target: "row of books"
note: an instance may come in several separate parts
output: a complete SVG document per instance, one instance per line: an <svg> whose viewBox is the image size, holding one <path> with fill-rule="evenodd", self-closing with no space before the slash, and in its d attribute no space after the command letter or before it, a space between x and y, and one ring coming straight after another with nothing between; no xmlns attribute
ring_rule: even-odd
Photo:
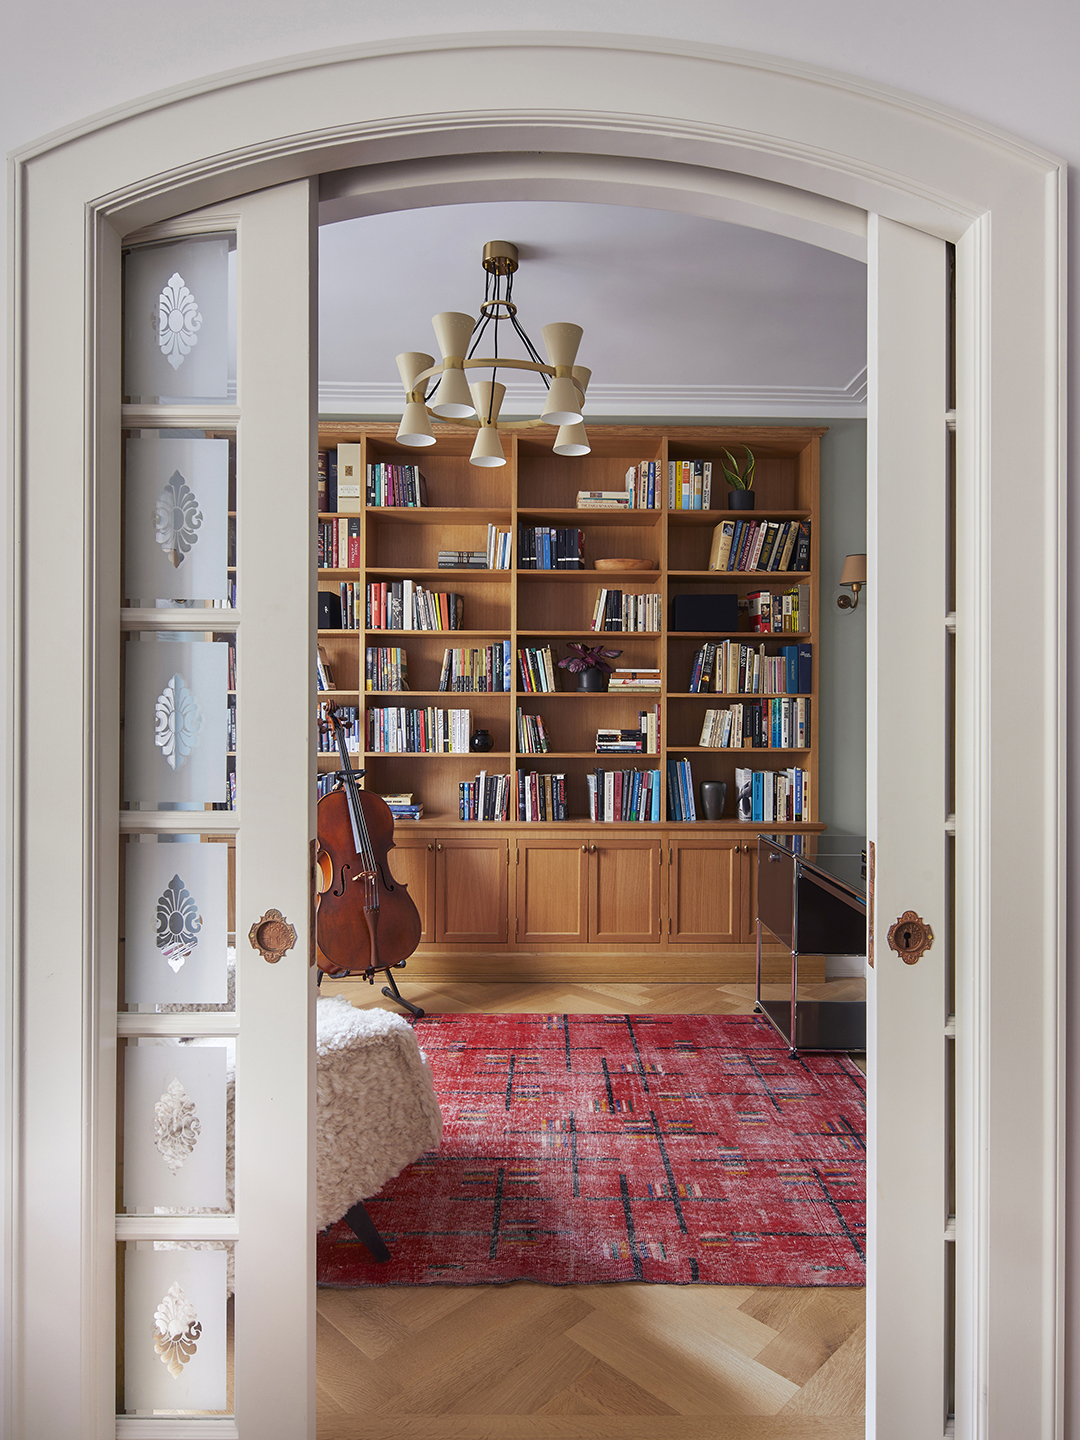
<svg viewBox="0 0 1080 1440"><path fill-rule="evenodd" d="M706 709L698 745L708 748L807 748L809 744L809 698L778 698L738 703L725 710Z"/></svg>
<svg viewBox="0 0 1080 1440"><path fill-rule="evenodd" d="M641 462L626 472L626 487L631 497L630 508L645 509L656 509L657 477L661 462L652 460Z"/></svg>
<svg viewBox="0 0 1080 1440"><path fill-rule="evenodd" d="M639 712L639 724L635 727L606 727L597 730L595 746L597 753L636 753L659 754L659 705L650 710Z"/></svg>
<svg viewBox="0 0 1080 1440"><path fill-rule="evenodd" d="M738 820L752 823L795 822L811 820L810 772L798 767L775 771L754 771L737 767L735 773Z"/></svg>
<svg viewBox="0 0 1080 1440"><path fill-rule="evenodd" d="M365 691L408 691L407 656L403 647L367 647L365 653Z"/></svg>
<svg viewBox="0 0 1080 1440"><path fill-rule="evenodd" d="M337 599L340 609L335 604L332 591L328 603L330 609L326 617L332 622L329 626L324 626L320 617L320 628L339 628L345 630L355 630L360 628L360 622L363 611L362 598L362 588L359 582L351 581L341 581L339 587Z"/></svg>
<svg viewBox="0 0 1080 1440"><path fill-rule="evenodd" d="M668 510L707 510L711 508L712 462L707 460L668 461Z"/></svg>
<svg viewBox="0 0 1080 1440"><path fill-rule="evenodd" d="M366 628L402 630L450 630L463 628L464 598L458 593L427 590L410 579L399 581L370 583L367 587L365 615Z"/></svg>
<svg viewBox="0 0 1080 1440"><path fill-rule="evenodd" d="M417 820L423 817L423 804L415 801L413 792L396 792L382 797L395 820L403 819L408 820Z"/></svg>
<svg viewBox="0 0 1080 1440"><path fill-rule="evenodd" d="M555 664L550 644L544 647L524 647L518 650L519 671L522 689L528 693L548 693L556 691L555 674Z"/></svg>
<svg viewBox="0 0 1080 1440"><path fill-rule="evenodd" d="M237 725L235 700L231 700L227 705L226 721L227 741L226 747L227 751L235 754L237 747Z"/></svg>
<svg viewBox="0 0 1080 1440"><path fill-rule="evenodd" d="M810 605L810 585L800 584L785 592L766 590L748 592L747 597L750 628L756 633L801 633L811 630Z"/></svg>
<svg viewBox="0 0 1080 1440"><path fill-rule="evenodd" d="M361 522L359 518L344 518L319 521L317 529L318 535L318 568L339 569L356 569L360 566L361 543Z"/></svg>
<svg viewBox="0 0 1080 1440"><path fill-rule="evenodd" d="M662 609L660 595L656 592L634 593L599 588L590 625L592 631L648 632L660 630Z"/></svg>
<svg viewBox="0 0 1080 1440"><path fill-rule="evenodd" d="M319 450L317 456L316 488L317 492L317 510L321 513L337 511L337 470L338 466L337 451Z"/></svg>
<svg viewBox="0 0 1080 1440"><path fill-rule="evenodd" d="M469 551L439 550L437 557L438 568L468 568L498 570L510 570L512 558L511 535L509 530L500 530L495 524L489 523L487 527L486 549Z"/></svg>
<svg viewBox="0 0 1080 1440"><path fill-rule="evenodd" d="M523 713L519 706L516 713L517 725L517 749L519 753L546 753L551 749L542 716Z"/></svg>
<svg viewBox="0 0 1080 1440"><path fill-rule="evenodd" d="M489 774L483 771L472 781L459 782L459 819L463 821L508 821L511 790L511 774Z"/></svg>
<svg viewBox="0 0 1080 1440"><path fill-rule="evenodd" d="M667 766L668 820L674 822L697 821L692 772L689 759L685 758L668 758Z"/></svg>
<svg viewBox="0 0 1080 1440"><path fill-rule="evenodd" d="M588 797L589 819L593 821L610 821L619 823L656 822L660 820L661 774L659 770L621 770L613 771L598 769L586 775Z"/></svg>
<svg viewBox="0 0 1080 1440"><path fill-rule="evenodd" d="M632 492L628 489L615 491L602 490L578 491L576 499L576 509L611 509L628 510L634 507Z"/></svg>
<svg viewBox="0 0 1080 1440"><path fill-rule="evenodd" d="M695 653L688 688L690 693L809 695L813 687L813 647L811 643L791 643L779 647L775 654L767 654L764 641L755 646L742 641L707 642Z"/></svg>
<svg viewBox="0 0 1080 1440"><path fill-rule="evenodd" d="M367 710L367 750L371 753L439 753L468 754L471 730L471 710L445 710L437 708L374 707Z"/></svg>
<svg viewBox="0 0 1080 1440"><path fill-rule="evenodd" d="M317 689L322 692L335 690L336 686L333 670L324 645L318 644L316 655L316 669Z"/></svg>
<svg viewBox="0 0 1080 1440"><path fill-rule="evenodd" d="M360 726L359 711L356 706L345 706L339 705L335 707L337 715L345 730L346 747L349 752L356 753L360 748ZM321 753L337 753L337 744L333 732L328 728L319 727L317 734L317 750Z"/></svg>
<svg viewBox="0 0 1080 1440"><path fill-rule="evenodd" d="M573 527L533 526L518 523L518 564L520 569L541 570L584 569L584 531Z"/></svg>
<svg viewBox="0 0 1080 1440"><path fill-rule="evenodd" d="M529 822L550 820L559 821L568 819L565 773L543 773L518 771L517 776L517 817L519 821Z"/></svg>
<svg viewBox="0 0 1080 1440"><path fill-rule="evenodd" d="M236 646L235 641L229 641L228 646L227 675L227 689L234 692L237 688L236 671Z"/></svg>
<svg viewBox="0 0 1080 1440"><path fill-rule="evenodd" d="M378 462L367 466L366 487L366 502L368 506L389 507L425 507L428 503L426 480L417 465L404 465Z"/></svg>
<svg viewBox="0 0 1080 1440"><path fill-rule="evenodd" d="M662 686L659 668L636 669L632 668L616 668L608 679L608 692L658 692Z"/></svg>
<svg viewBox="0 0 1080 1440"><path fill-rule="evenodd" d="M485 647L468 649L463 648L447 649L444 653L443 664L438 687L440 691L474 692L485 693L509 691L512 687L511 654L510 640L496 642Z"/></svg>
<svg viewBox="0 0 1080 1440"><path fill-rule="evenodd" d="M726 519L714 527L708 569L713 570L746 572L753 571L805 571L809 569L810 553L810 521L783 521Z"/></svg>

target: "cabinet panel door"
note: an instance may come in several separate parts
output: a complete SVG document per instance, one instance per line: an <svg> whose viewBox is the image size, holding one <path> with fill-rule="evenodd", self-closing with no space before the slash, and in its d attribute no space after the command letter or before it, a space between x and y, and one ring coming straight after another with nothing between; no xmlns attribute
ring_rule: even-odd
<svg viewBox="0 0 1080 1440"><path fill-rule="evenodd" d="M436 843L436 941L453 943L506 943L508 933L507 882L508 841L504 838L462 837L444 838Z"/></svg>
<svg viewBox="0 0 1080 1440"><path fill-rule="evenodd" d="M557 839L518 840L517 845L517 938L518 942L552 943L565 942L586 943L588 938L588 846L579 838L565 837Z"/></svg>
<svg viewBox="0 0 1080 1440"><path fill-rule="evenodd" d="M399 839L400 829L395 830L395 846L388 854L389 869L394 882L406 886L420 916L422 925L420 944L429 944L435 940L435 841L412 836Z"/></svg>
<svg viewBox="0 0 1080 1440"><path fill-rule="evenodd" d="M660 900L661 847L658 841L614 840L590 847L591 867L589 939L595 942L660 942Z"/></svg>
<svg viewBox="0 0 1080 1440"><path fill-rule="evenodd" d="M741 943L745 938L743 889L744 869L741 843L718 836L708 840L672 840L669 872L670 941L674 943L701 944Z"/></svg>

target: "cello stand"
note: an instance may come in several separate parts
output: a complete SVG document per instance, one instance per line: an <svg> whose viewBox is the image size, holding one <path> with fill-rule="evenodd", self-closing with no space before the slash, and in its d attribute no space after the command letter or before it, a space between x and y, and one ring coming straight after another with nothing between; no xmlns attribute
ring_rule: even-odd
<svg viewBox="0 0 1080 1440"><path fill-rule="evenodd" d="M401 995L390 969L388 968L384 971L388 984L382 988L382 994L392 999L405 1008L416 1018L422 1018L425 1013L423 1009ZM399 968L405 966L405 961L401 960L394 968Z"/></svg>

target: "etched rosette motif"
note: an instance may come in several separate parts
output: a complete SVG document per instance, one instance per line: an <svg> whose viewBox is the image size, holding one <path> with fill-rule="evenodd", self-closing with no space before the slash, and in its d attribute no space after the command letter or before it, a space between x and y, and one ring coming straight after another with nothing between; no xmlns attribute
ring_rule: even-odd
<svg viewBox="0 0 1080 1440"><path fill-rule="evenodd" d="M198 905L179 875L175 874L157 901L156 920L157 924L156 943L174 974L178 972L197 946L203 922Z"/></svg>
<svg viewBox="0 0 1080 1440"><path fill-rule="evenodd" d="M179 471L175 471L159 496L155 509L155 539L175 569L177 569L198 540L198 533L204 518L197 498Z"/></svg>
<svg viewBox="0 0 1080 1440"><path fill-rule="evenodd" d="M174 272L159 295L158 336L159 347L173 369L177 371L197 342L197 333L204 322L192 293L178 272Z"/></svg>
<svg viewBox="0 0 1080 1440"><path fill-rule="evenodd" d="M190 692L182 675L176 673L168 682L155 703L155 743L162 751L165 759L173 770L179 769L196 746L203 724L203 717L196 698Z"/></svg>
<svg viewBox="0 0 1080 1440"><path fill-rule="evenodd" d="M174 1176L193 1152L201 1131L201 1122L196 1113L195 1104L186 1093L180 1080L175 1077L155 1105L154 1134L155 1147Z"/></svg>
<svg viewBox="0 0 1080 1440"><path fill-rule="evenodd" d="M178 1283L174 1283L160 1302L154 1314L153 1335L155 1352L175 1379L183 1373L183 1368L195 1354L202 1327L195 1310Z"/></svg>

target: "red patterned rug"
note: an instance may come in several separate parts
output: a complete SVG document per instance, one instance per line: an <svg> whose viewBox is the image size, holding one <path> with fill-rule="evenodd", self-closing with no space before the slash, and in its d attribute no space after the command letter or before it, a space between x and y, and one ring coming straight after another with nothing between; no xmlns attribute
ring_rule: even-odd
<svg viewBox="0 0 1080 1440"><path fill-rule="evenodd" d="M449 1014L423 1017L415 1028L433 1071L446 1129L440 1148L418 1160L365 1204L393 1257L379 1265L342 1221L318 1238L318 1281L329 1286L503 1283L524 1278L552 1286L637 1280L671 1284L827 1286L864 1284L865 1080L844 1054L809 1054L793 1059L764 1018L731 1016Z"/></svg>

